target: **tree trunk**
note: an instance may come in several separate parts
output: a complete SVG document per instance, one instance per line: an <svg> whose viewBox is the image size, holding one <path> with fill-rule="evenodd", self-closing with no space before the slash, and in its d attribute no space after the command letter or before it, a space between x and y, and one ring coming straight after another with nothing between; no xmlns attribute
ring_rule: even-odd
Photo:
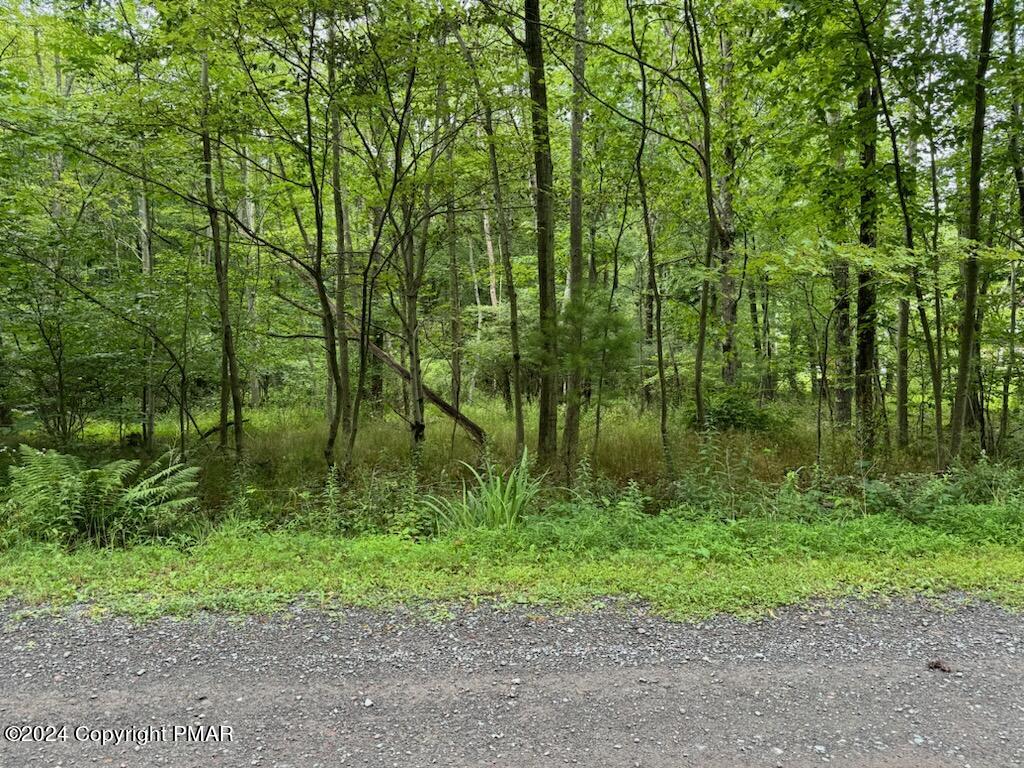
<svg viewBox="0 0 1024 768"><path fill-rule="evenodd" d="M736 280L730 270L734 257L735 229L733 203L733 194L736 172L736 153L730 130L731 112L731 82L732 60L731 40L727 31L723 30L719 32L719 47L722 58L721 97L721 110L727 138L723 146L724 172L719 181L720 191L719 224L720 230L718 244L720 266L718 307L723 336L721 341L723 383L729 386L735 385L739 367L739 358L735 343L735 330L738 305Z"/></svg>
<svg viewBox="0 0 1024 768"><path fill-rule="evenodd" d="M909 300L902 297L899 301L898 314L897 349L897 391L896 395L897 443L900 448L905 448L909 443L909 331L909 323L910 305Z"/></svg>
<svg viewBox="0 0 1024 768"><path fill-rule="evenodd" d="M155 393L153 368L156 345L150 332L143 341L146 349L145 376L142 398L143 419L142 424L143 448L148 453L153 453L155 438ZM154 288L153 283L154 263L152 249L149 197L146 183L142 181L137 199L138 241L145 289L148 295Z"/></svg>
<svg viewBox="0 0 1024 768"><path fill-rule="evenodd" d="M573 90L570 135L570 233L569 243L568 302L566 309L566 322L569 333L568 368L565 396L566 403L562 445L565 476L571 486L578 458L581 397L581 386L585 373L582 353L584 313L583 248L583 174L582 137L584 114L585 44L587 32L584 0L574 0L574 31Z"/></svg>
<svg viewBox="0 0 1024 768"><path fill-rule="evenodd" d="M239 157L239 172L244 193L240 213L244 227L249 232L256 232L256 214L254 202L250 193L248 159L243 151ZM260 369L255 359L250 363L248 379L249 397L249 407L258 408L262 402L263 388L261 382ZM249 328L254 329L258 320L257 303L258 277L250 280L246 296L246 321ZM247 260L247 268L250 274L259 275L259 256L258 248L255 267Z"/></svg>
<svg viewBox="0 0 1024 768"><path fill-rule="evenodd" d="M684 13L690 40L689 50L698 78L702 120L702 136L701 145L704 194L708 217L708 233L703 260L704 274L701 285L698 335L695 352L694 388L696 425L698 429L704 429L707 425L706 411L703 388L703 372L711 288L709 274L720 231L716 210L713 176L711 118L711 102L708 91L699 27L691 0L684 0Z"/></svg>
<svg viewBox="0 0 1024 768"><path fill-rule="evenodd" d="M1010 285L1010 333L1008 358L1002 384L1002 404L1000 418L999 445L1003 444L1009 432L1009 394L1011 381L1015 378L1017 317L1017 277L1020 261L1011 263ZM1024 238L1024 167L1019 144L1022 128L1020 89L1015 89L1011 106L1009 152L1017 196L1018 224ZM1016 59L1016 2L1010 0L1007 12L1010 22L1009 33L1010 53L1008 58L1007 67L1011 75L1017 76Z"/></svg>
<svg viewBox="0 0 1024 768"><path fill-rule="evenodd" d="M499 293L496 270L496 260L489 216L486 210L482 213L482 222L484 238L488 267L488 282L490 305L494 308L499 307Z"/></svg>
<svg viewBox="0 0 1024 768"><path fill-rule="evenodd" d="M776 393L776 379L774 370L773 349L769 308L770 292L767 275L763 281L762 301L764 368L760 390L760 395L763 400L771 401L775 399Z"/></svg>
<svg viewBox="0 0 1024 768"><path fill-rule="evenodd" d="M460 273L457 255L456 210L455 205L454 184L456 177L454 170L454 141L449 141L446 156L449 178L447 184L445 203L445 221L448 258L449 317L451 338L450 383L452 402L456 409L461 408L462 388L462 354L461 289ZM452 118L446 92L443 103L445 129L453 134Z"/></svg>
<svg viewBox="0 0 1024 768"><path fill-rule="evenodd" d="M1009 411L1010 385L1015 376L1016 358L1017 312L1017 273L1019 262L1014 261L1010 266L1009 289L1010 311L1009 338L1007 360L1003 375L999 433L997 445L1001 447L1004 443L1009 431Z"/></svg>
<svg viewBox="0 0 1024 768"><path fill-rule="evenodd" d="M960 453L971 376L978 291L979 271L978 249L980 245L980 221L982 158L986 104L986 90L985 79L989 61L993 32L993 0L985 0L979 53L974 81L974 114L972 123L969 180L969 205L966 237L969 241L969 249L963 271L964 281L962 294L963 312L961 317L958 362L950 432L950 459L955 459Z"/></svg>
<svg viewBox="0 0 1024 768"><path fill-rule="evenodd" d="M207 56L203 53L201 63L201 85L203 97L203 108L201 129L202 161L205 197L218 291L218 308L221 330L222 362L222 381L226 382L232 402L235 451L239 457L243 451L243 416L241 391L230 314L230 300L228 286L229 263L222 252L219 213L214 193L211 142L208 126L208 117L210 94ZM227 425L224 412L222 413L220 426L221 440L225 438Z"/></svg>
<svg viewBox="0 0 1024 768"><path fill-rule="evenodd" d="M538 461L541 466L553 467L557 454L558 342L558 323L556 302L554 250L554 226L552 198L553 175L548 120L547 87L544 66L540 0L525 0L525 51L529 73L531 108L531 124L537 194L535 203L536 223L539 314L539 326L541 338L540 383L538 427Z"/></svg>
<svg viewBox="0 0 1024 768"><path fill-rule="evenodd" d="M673 464L668 429L668 399L662 321L662 302L658 288L655 255L655 240L652 217L649 207L646 184L643 167L643 159L648 133L648 104L647 75L643 47L637 37L632 3L628 0L626 6L629 17L631 41L639 63L641 94L641 105L640 138L635 160L635 167L647 248L646 261L648 283L651 287L651 299L654 310L654 335L656 347L659 391L659 426L666 472L670 478L673 474Z"/></svg>
<svg viewBox="0 0 1024 768"><path fill-rule="evenodd" d="M833 413L833 422L839 429L848 429L852 423L853 382L850 311L850 272L848 258L837 254L831 269L831 278L834 296L833 305L834 321L833 325L835 366L834 381L835 403ZM846 173L846 154L845 137L836 130L841 116L837 110L826 112L825 121L830 133L833 147L832 169L841 179ZM830 213L831 237L834 242L846 242L848 214L842 194L832 193L826 196L825 203Z"/></svg>
<svg viewBox="0 0 1024 768"><path fill-rule="evenodd" d="M938 279L938 262L937 247L939 210L934 141L932 139L931 150L932 184L935 220L932 248L935 267L935 293L936 343L932 341L919 270L915 261L911 264L910 275L929 361L935 405L936 463L939 468L944 467L942 411L942 351L941 294ZM904 245L911 258L915 258L914 231L911 217L912 199L915 189L913 181L908 182L901 162L897 132L885 95L881 66L874 47L868 24L858 0L854 0L854 6L858 16L861 33L874 75L875 85L890 139L898 198L903 225ZM916 165L916 142L912 139L910 147L910 173L914 173ZM901 327L910 308L901 302ZM905 402L897 406L898 413L908 410ZM903 361L902 367L905 375L907 361Z"/></svg>
<svg viewBox="0 0 1024 768"><path fill-rule="evenodd" d="M851 340L849 262L842 258L832 269L832 279L835 296L834 304L835 310L834 336L835 340L835 423L840 429L848 428L852 423L853 378Z"/></svg>
<svg viewBox="0 0 1024 768"><path fill-rule="evenodd" d="M488 158L501 256L509 308L509 330L512 355L511 365L512 379L512 398L515 427L515 456L522 456L525 446L525 425L523 407L523 388L519 329L518 322L518 297L513 277L511 247L510 227L504 204L498 161L492 109L490 100L482 88L471 52L457 32L455 33L473 75L475 88L483 108L483 124L488 146Z"/></svg>
<svg viewBox="0 0 1024 768"><path fill-rule="evenodd" d="M348 338L345 317L348 311L348 279L349 261L348 252L349 226L344 198L344 191L341 179L341 135L340 106L336 89L336 64L337 50L333 18L329 27L328 50L328 86L330 98L331 183L335 233L336 261L336 272L334 296L335 329L337 346L338 370L338 389L336 406L340 413L340 424L342 432L346 434L351 430L351 403Z"/></svg>
<svg viewBox="0 0 1024 768"><path fill-rule="evenodd" d="M855 391L861 452L864 459L873 459L875 444L874 396L876 329L875 280L872 269L861 269L858 273L857 306L857 342L855 366ZM861 167L863 174L860 208L859 242L864 248L875 249L877 242L877 210L874 179L876 155L877 113L877 89L872 86L865 86L858 95L857 106L860 117L862 134Z"/></svg>

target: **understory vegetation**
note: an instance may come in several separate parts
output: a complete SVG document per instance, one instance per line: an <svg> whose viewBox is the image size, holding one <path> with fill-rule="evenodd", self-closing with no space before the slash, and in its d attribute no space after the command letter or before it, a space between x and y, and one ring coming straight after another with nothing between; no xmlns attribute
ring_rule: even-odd
<svg viewBox="0 0 1024 768"><path fill-rule="evenodd" d="M130 611L281 607L291 600L520 599L582 604L608 596L643 599L674 615L760 609L814 595L961 588L1021 603L1024 566L1024 381L1019 347L1020 269L1024 238L1024 82L1018 60L1024 11L1022 0L332 0L22 0L0 4L0 597L59 603L79 600Z"/></svg>
<svg viewBox="0 0 1024 768"><path fill-rule="evenodd" d="M538 471L526 454L516 463L497 439L492 453L474 458L472 445L426 446L416 471L391 450L388 439L401 440L401 420L377 422L377 451L364 453L349 479L321 475L315 450L299 453L309 413L268 409L263 414L266 432L253 425L251 463L239 466L212 447L202 458L199 477L168 456L148 469L117 457L107 426L98 424L85 435L92 455L104 455L95 468L54 451L4 450L9 478L0 541L0 594L31 603L89 602L96 608L142 616L204 609L254 611L281 610L294 601L380 605L403 601L519 600L589 608L607 598L642 599L669 616L692 617L723 611L755 613L809 597L965 590L1011 605L1024 605L1024 470L984 459L937 476L924 466L887 473L881 466L865 467L844 453L842 435L829 443L835 464L798 464L814 455L815 437L783 408L771 417L790 424L779 433L678 431L680 454L695 452L686 469L670 480L644 469L660 445L643 414L609 416L609 450L579 463L572 489ZM501 407L476 415L501 435ZM264 462L261 455L288 456L293 464Z"/></svg>

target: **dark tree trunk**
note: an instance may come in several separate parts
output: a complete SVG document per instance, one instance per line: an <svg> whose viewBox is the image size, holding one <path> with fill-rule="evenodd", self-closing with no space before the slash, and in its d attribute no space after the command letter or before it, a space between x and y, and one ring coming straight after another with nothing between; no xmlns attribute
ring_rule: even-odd
<svg viewBox="0 0 1024 768"><path fill-rule="evenodd" d="M870 460L873 456L875 444L874 394L876 333L875 278L871 269L861 269L858 274L857 301L857 342L855 366L855 388L860 446L863 457ZM863 178L860 205L859 243L865 248L874 249L877 244L877 211L875 189L875 178L877 119L877 90L872 86L865 86L858 96L857 106L862 129L861 167Z"/></svg>
<svg viewBox="0 0 1024 768"><path fill-rule="evenodd" d="M585 376L582 354L584 311L583 245L583 175L582 136L584 113L585 43L587 31L584 0L574 0L574 21L575 39L574 46L572 111L570 133L570 226L567 322L569 333L569 358L565 397L566 403L563 430L563 458L565 475L571 484L578 459L581 396L581 386Z"/></svg>
<svg viewBox="0 0 1024 768"><path fill-rule="evenodd" d="M538 461L541 466L553 467L557 456L558 352L558 323L556 301L554 251L554 226L552 196L553 174L548 121L547 84L545 75L540 0L525 0L525 50L529 74L531 109L531 124L536 182L536 221L539 321L541 339L540 384L538 416Z"/></svg>
<svg viewBox="0 0 1024 768"><path fill-rule="evenodd" d="M708 217L708 232L704 255L704 277L701 284L700 305L698 324L698 335L695 353L694 392L697 429L704 429L707 424L703 385L703 371L711 293L709 274L720 233L715 200L713 176L711 118L711 102L708 92L706 70L704 64L699 25L695 15L692 0L685 0L684 11L689 39L689 46L692 62L697 73L702 117L701 153L704 194Z"/></svg>
<svg viewBox="0 0 1024 768"><path fill-rule="evenodd" d="M969 180L969 204L966 236L969 241L969 249L963 271L964 279L962 295L963 311L961 318L958 363L950 432L950 458L955 459L960 452L972 369L979 275L979 261L982 158L986 104L986 89L985 78L989 62L993 32L994 0L985 0L980 45L974 82L974 114L972 123Z"/></svg>

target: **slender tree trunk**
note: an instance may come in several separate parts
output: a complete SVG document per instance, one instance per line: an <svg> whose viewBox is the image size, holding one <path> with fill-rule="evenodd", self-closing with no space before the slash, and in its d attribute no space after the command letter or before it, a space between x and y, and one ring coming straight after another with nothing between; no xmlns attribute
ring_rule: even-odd
<svg viewBox="0 0 1024 768"><path fill-rule="evenodd" d="M461 281L457 253L456 211L455 204L454 183L456 176L454 170L454 141L449 141L446 153L446 160L449 178L445 198L445 220L448 257L449 323L451 339L450 382L452 403L457 410L461 407L463 371L462 362ZM453 132L452 117L446 91L443 103L444 114L443 121L447 131Z"/></svg>
<svg viewBox="0 0 1024 768"><path fill-rule="evenodd" d="M658 287L655 254L655 238L652 217L649 207L643 164L643 159L648 133L648 104L647 69L644 63L644 52L642 43L637 34L632 3L627 0L631 40L639 65L641 93L641 105L640 138L635 160L636 175L647 248L646 261L648 284L651 288L651 299L654 310L654 337L656 346L659 394L659 427L666 472L671 478L674 470L668 431L668 398L662 322L662 302Z"/></svg>
<svg viewBox="0 0 1024 768"><path fill-rule="evenodd" d="M916 170L916 143L911 142L910 169L911 178L909 182L901 161L897 131L886 99L881 66L875 50L867 21L858 0L853 1L858 17L861 33L874 75L875 87L888 131L892 153L898 197L903 224L904 244L912 260L910 275L929 361L935 405L936 465L940 468L944 467L942 403L942 357L941 294L939 288L937 262L938 217L939 213L934 140L931 144L932 186L935 218L932 248L935 267L935 288L936 344L932 341L919 270L915 261L914 231L911 217L912 199L916 187L912 177ZM909 307L901 303L901 326L904 318L909 312Z"/></svg>
<svg viewBox="0 0 1024 768"><path fill-rule="evenodd" d="M329 25L328 52L328 87L330 94L331 179L336 251L336 276L334 290L335 333L337 338L338 378L337 408L340 412L340 424L342 432L346 434L351 430L351 391L349 368L348 334L346 328L346 315L348 311L348 280L349 260L347 243L349 226L341 177L341 129L339 97L336 91L336 64L337 50L334 18Z"/></svg>
<svg viewBox="0 0 1024 768"><path fill-rule="evenodd" d="M491 102L482 87L471 52L457 32L455 33L473 75L475 88L483 108L483 127L487 138L488 158L503 271L505 280L506 295L509 303L509 330L511 351L512 391L513 410L515 426L515 456L521 456L525 448L525 429L520 338L518 320L518 297L513 277L511 247L510 227L505 208L499 168Z"/></svg>
<svg viewBox="0 0 1024 768"><path fill-rule="evenodd" d="M1002 446L1009 432L1009 396L1010 386L1016 375L1016 343L1017 321L1017 276L1020 264L1019 260L1011 263L1010 285L1010 333L1008 357L1003 379L999 442ZM1024 239L1024 164L1022 160L1019 142L1022 131L1020 88L1014 90L1012 99L1009 150L1017 202L1018 223L1022 237ZM1010 52L1007 63L1007 67L1011 75L1017 75L1016 24L1016 2L1009 0L1007 13L1010 20L1009 33Z"/></svg>
<svg viewBox="0 0 1024 768"><path fill-rule="evenodd" d="M900 448L905 448L909 443L909 376L908 372L909 362L909 326L910 304L908 299L900 298L898 309L897 354L897 392L896 397L897 443Z"/></svg>
<svg viewBox="0 0 1024 768"><path fill-rule="evenodd" d="M723 336L721 344L723 383L730 386L736 383L740 360L735 344L735 330L738 304L736 280L731 271L731 266L734 259L735 221L733 206L733 191L736 181L736 152L730 129L726 129L727 138L723 146L724 172L719 181L720 191L719 221L720 231L718 245L720 264L718 307ZM719 32L719 46L722 59L721 100L723 122L728 126L731 120L731 87L732 57L731 40L727 31L723 30Z"/></svg>
<svg viewBox="0 0 1024 768"><path fill-rule="evenodd" d="M876 342L875 278L872 269L862 268L858 273L857 304L857 344L855 366L855 387L860 445L863 457L869 460L873 457L875 444L874 393ZM877 242L877 210L875 188L876 137L877 129L877 89L872 86L864 86L858 96L857 108L860 116L862 133L861 168L864 175L860 204L859 242L864 248L875 249Z"/></svg>
<svg viewBox="0 0 1024 768"><path fill-rule="evenodd" d="M574 0L574 33L573 90L570 135L570 232L569 244L568 301L566 309L566 322L569 333L568 368L565 397L566 404L563 431L563 460L565 475L571 486L578 459L581 396L581 387L585 372L582 353L584 312L583 243L583 173L582 140L584 113L585 46L587 31L584 0Z"/></svg>
<svg viewBox="0 0 1024 768"><path fill-rule="evenodd" d="M980 298L976 315L974 338L973 368L975 375L975 385L972 391L970 405L976 415L976 422L979 429L979 446L990 455L994 454L995 444L995 439L989 418L987 389L985 385L984 372L981 357L981 341L983 336L984 318L984 300L987 290L989 281L986 277L981 282L979 293Z"/></svg>
<svg viewBox="0 0 1024 768"><path fill-rule="evenodd" d="M853 374L851 342L849 265L845 259L841 259L832 269L832 279L835 296L835 321L834 326L835 348L835 423L840 429L847 428L852 424Z"/></svg>
<svg viewBox="0 0 1024 768"><path fill-rule="evenodd" d="M1009 337L1007 359L1003 375L998 446L1002 446L1009 432L1009 404L1011 383L1015 377L1016 359L1017 311L1018 298L1017 293L1017 274L1019 262L1015 261L1010 266L1009 289L1010 311Z"/></svg>
<svg viewBox="0 0 1024 768"><path fill-rule="evenodd" d="M833 309L834 320L832 324L835 350L834 397L835 402L832 415L834 425L841 429L848 429L852 423L853 379L850 310L850 274L849 261L845 256L837 254L831 269L831 278L834 296ZM841 178L846 174L846 150L845 137L836 130L840 117L839 111L834 110L826 113L825 121L832 137L833 150L832 165L833 171ZM848 212L842 195L833 193L827 196L825 203L830 211L831 225L831 236L834 242L846 242Z"/></svg>
<svg viewBox="0 0 1024 768"><path fill-rule="evenodd" d="M142 425L143 447L147 453L153 453L155 441L155 411L154 360L156 344L150 332L143 341L146 349L145 376L142 398L143 421ZM146 183L142 181L137 200L138 240L143 276L147 294L154 290L153 279L154 264L150 223L150 209L148 191Z"/></svg>
<svg viewBox="0 0 1024 768"><path fill-rule="evenodd" d="M411 399L409 418L414 455L425 436L425 421L424 417L425 395L423 389L422 366L419 342L419 325L418 306L420 275L417 263L417 248L426 248L426 226L418 244L410 233L403 247L403 260L405 271L403 282L404 312L404 323L406 327L406 340L409 356L409 363ZM410 209L407 217L413 217Z"/></svg>
<svg viewBox="0 0 1024 768"><path fill-rule="evenodd" d="M774 368L773 349L770 314L770 292L768 276L765 276L763 280L762 303L764 363L764 372L760 389L761 399L769 401L774 400L776 395L776 378Z"/></svg>
<svg viewBox="0 0 1024 768"><path fill-rule="evenodd" d="M969 183L969 204L966 236L970 243L964 268L963 301L963 313L961 318L958 363L950 432L950 458L955 459L960 453L971 376L978 291L979 263L982 158L986 104L986 88L985 79L990 57L993 30L994 0L985 0L980 45L974 82L974 114L971 133Z"/></svg>
<svg viewBox="0 0 1024 768"><path fill-rule="evenodd" d="M606 313L610 314L614 311L616 295L619 285L619 250L626 227L628 213L631 206L630 183L627 179L623 196L622 211L617 233L611 253L612 273L606 306ZM596 459L601 433L603 400L608 352L607 345L609 333L608 326L604 326L602 334L602 349L600 362L598 366L598 375L596 393L596 402L594 410L594 436L591 451L591 456ZM609 283L606 269L605 274L605 283Z"/></svg>
<svg viewBox="0 0 1024 768"><path fill-rule="evenodd" d="M250 232L257 232L255 205L250 191L249 172L249 160L242 151L239 156L239 173L243 190L243 197L240 208L240 213L245 229ZM246 321L249 329L254 329L258 321L257 302L259 275L259 252L257 248L255 265L247 258L247 270L251 276L246 293ZM260 407L263 392L260 369L257 360L253 360L249 368L248 384L249 390L249 405L253 408Z"/></svg>
<svg viewBox="0 0 1024 768"><path fill-rule="evenodd" d="M450 331L452 348L451 357L451 396L453 405L458 409L461 403L462 387L462 343L461 300L461 277L457 258L456 225L454 196L449 192L446 204L446 232L448 240L449 272Z"/></svg>
<svg viewBox="0 0 1024 768"><path fill-rule="evenodd" d="M226 381L232 402L235 451L239 457L243 451L243 421L242 400L230 313L230 299L228 285L229 266L223 253L218 209L214 193L211 140L208 125L210 93L207 56L203 53L201 63L201 85L203 96L203 108L201 129L202 157L205 197L218 291L218 307L221 330L222 354L222 381ZM223 440L226 433L226 414L222 412L220 430Z"/></svg>
<svg viewBox="0 0 1024 768"><path fill-rule="evenodd" d="M490 305L494 308L499 307L499 291L497 278L495 254L490 222L490 218L486 210L482 213L482 220L485 248L487 258L488 270L488 282Z"/></svg>
<svg viewBox="0 0 1024 768"><path fill-rule="evenodd" d="M552 192L553 176L548 121L547 87L544 65L540 0L525 0L525 51L529 72L531 107L531 124L536 180L536 224L539 314L539 325L541 337L541 362L538 428L538 461L541 466L553 467L557 454L558 356L558 324L556 300L554 250L554 228Z"/></svg>
<svg viewBox="0 0 1024 768"><path fill-rule="evenodd" d="M760 367L763 356L763 351L762 332L757 300L757 277L752 269L747 276L747 289L752 343L753 351Z"/></svg>
<svg viewBox="0 0 1024 768"><path fill-rule="evenodd" d="M698 335L695 352L694 392L697 429L705 429L707 422L703 385L703 373L711 289L709 275L720 229L717 218L713 177L711 120L711 102L709 97L699 28L691 0L684 0L684 13L689 39L689 50L698 78L702 118L702 165L705 201L708 215L708 233L704 255L704 275L701 285Z"/></svg>

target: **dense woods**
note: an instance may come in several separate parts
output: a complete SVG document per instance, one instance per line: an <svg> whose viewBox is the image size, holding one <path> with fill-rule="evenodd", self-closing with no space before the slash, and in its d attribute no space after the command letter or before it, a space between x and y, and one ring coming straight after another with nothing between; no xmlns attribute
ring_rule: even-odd
<svg viewBox="0 0 1024 768"><path fill-rule="evenodd" d="M569 486L600 455L619 451L622 424L642 424L659 448L619 474L673 478L692 469L697 444L737 430L768 442L812 435L782 473L803 464L845 471L942 470L980 455L1013 459L1020 444L1019 261L1024 242L1019 4L1013 0L808 0L497 2L261 0L56 0L5 4L0 21L0 418L13 438L72 452L103 434L108 447L152 458L172 446L179 456L259 466L313 442L319 459L303 472L344 486L362 456L388 451L417 470L429 445L447 466L496 454L514 465L524 450L549 477ZM268 452L267 440L291 430L299 436ZM261 430L264 449L250 458L252 436Z"/></svg>

